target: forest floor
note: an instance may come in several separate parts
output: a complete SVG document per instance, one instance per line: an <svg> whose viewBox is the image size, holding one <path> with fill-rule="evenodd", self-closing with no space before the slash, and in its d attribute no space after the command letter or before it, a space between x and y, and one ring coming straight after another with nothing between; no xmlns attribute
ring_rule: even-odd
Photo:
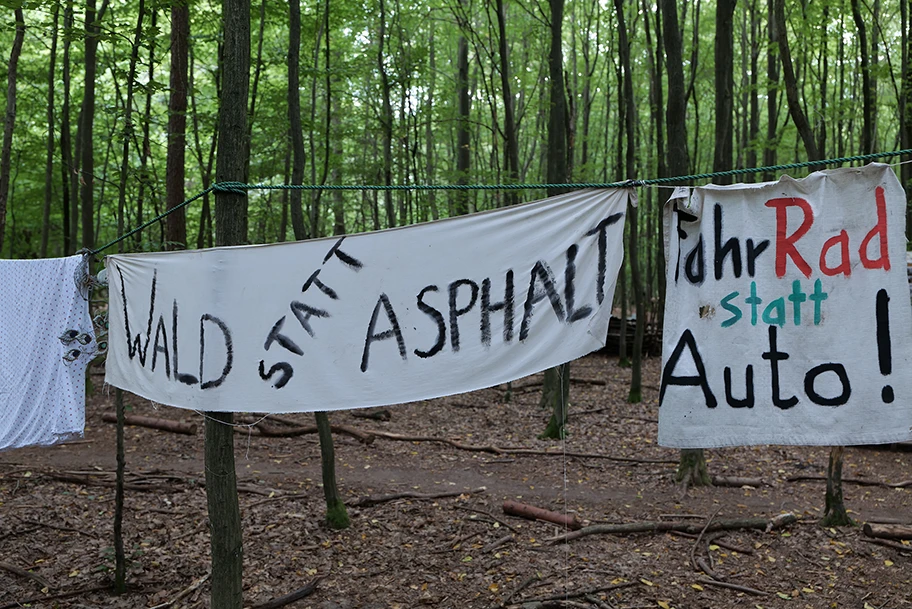
<svg viewBox="0 0 912 609"><path fill-rule="evenodd" d="M553 455L481 452L427 440L402 441L379 437L369 443L335 433L338 481L346 502L396 493L453 494L437 499L405 498L349 508L351 528L336 532L325 525L318 436L266 438L241 430L235 438L244 544L244 600L249 608L298 589L322 576L314 593L289 607L323 609L552 607L591 608L840 607L866 609L912 606L912 550L872 544L859 527L823 528L817 524L824 504L824 482L815 480L789 481L792 476L825 476L828 450L820 447L750 447L707 451L710 474L762 478L759 487L676 488L673 482L677 451L656 446L659 360L646 361L644 403L626 403L630 371L617 366L617 358L594 353L572 365L570 434L564 442L537 440L550 415L538 407L541 375L516 381L511 402L504 403L504 387L390 408L389 422L357 418L370 410L331 413L332 423L407 436L456 440L458 445L513 447L555 451ZM164 407L127 395L129 412L198 424L193 437L134 426L126 430L128 483L124 524L130 592L118 598L108 590L113 570L113 487L115 426L102 421L102 413L113 411L113 394L101 389L102 376L95 377L99 389L88 401L85 440L55 447L16 450L0 454L0 607L208 608L209 540L203 474L203 419L196 413ZM845 501L858 523L889 519L912 524L912 488L888 488L911 477L912 452L848 448L845 459ZM666 533L594 534L565 543L548 541L566 531L558 525L506 516L501 509L507 499L575 516L590 523L683 522L700 529L711 521L795 513L800 521L774 530L736 530L699 539ZM727 583L754 589L761 594L715 586L694 565L699 561ZM314 417L303 414L285 416L308 426ZM580 452L632 459L627 461L581 456Z"/></svg>

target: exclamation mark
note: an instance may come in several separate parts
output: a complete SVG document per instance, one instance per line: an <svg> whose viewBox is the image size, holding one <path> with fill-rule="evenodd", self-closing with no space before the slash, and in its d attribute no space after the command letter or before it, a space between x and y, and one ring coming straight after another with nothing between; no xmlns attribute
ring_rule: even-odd
<svg viewBox="0 0 912 609"><path fill-rule="evenodd" d="M886 376L892 373L892 359L889 320L889 297L885 289L879 289L876 298L876 335L879 367L882 375ZM892 386L888 384L882 388L882 400L888 404L894 402L894 392Z"/></svg>

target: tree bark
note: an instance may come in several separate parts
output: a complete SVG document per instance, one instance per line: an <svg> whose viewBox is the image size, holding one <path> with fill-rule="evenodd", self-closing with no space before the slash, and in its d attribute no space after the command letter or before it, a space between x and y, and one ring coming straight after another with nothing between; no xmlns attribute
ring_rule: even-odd
<svg viewBox="0 0 912 609"><path fill-rule="evenodd" d="M171 7L171 56L167 159L166 164L166 189L167 209L171 210L180 205L185 199L184 183L185 173L186 127L188 76L189 22L190 18L189 5L183 0L175 0ZM186 214L184 208L171 213L166 220L166 247L171 250L187 248Z"/></svg>
<svg viewBox="0 0 912 609"><path fill-rule="evenodd" d="M2 146L0 153L0 250L2 250L4 239L9 192L11 177L11 155L13 131L16 117L16 94L18 62L20 57L24 40L25 28L24 16L21 8L17 8L14 13L15 17L16 31L8 65L7 84L7 93Z"/></svg>
<svg viewBox="0 0 912 609"><path fill-rule="evenodd" d="M383 185L390 186L392 182L392 133L393 115L390 97L391 89L385 62L385 44L387 35L386 31L387 25L386 4L385 0L379 0L380 20L378 36L378 48L377 61L381 82L382 107L381 124L383 140L382 145L382 169ZM385 190L383 194L384 200L384 207L389 228L396 226L396 217L391 190ZM379 223L375 222L375 226Z"/></svg>
<svg viewBox="0 0 912 609"><path fill-rule="evenodd" d="M496 10L498 26L498 51L500 63L500 71L503 101L504 105L504 153L507 169L507 178L509 182L519 182L519 161L514 108L514 101L510 79L511 75L506 32L506 18L503 0L496 0ZM518 201L517 191L506 191L505 196L506 205L515 205Z"/></svg>
<svg viewBox="0 0 912 609"><path fill-rule="evenodd" d="M301 23L300 6L300 0L290 0L289 5L290 20L289 25L288 78L287 100L290 128L290 134L292 150L292 162L291 183L297 185L303 184L305 157L301 117L299 85ZM302 190L290 190L290 211L293 232L296 240L307 239L307 230L304 223L304 217L302 201Z"/></svg>
<svg viewBox="0 0 912 609"><path fill-rule="evenodd" d="M58 31L60 7L60 3L55 3L54 8L52 31L53 29L49 61L49 66L47 86L47 150L45 176L45 195L42 222L41 241L39 255L42 259L47 257L49 239L50 219L53 195L53 164L55 145L55 98L56 66L58 39Z"/></svg>
<svg viewBox="0 0 912 609"><path fill-rule="evenodd" d="M80 130L81 134L80 188L82 248L94 248L94 140L95 96L98 40L101 34L100 21L107 5L106 1L97 13L95 0L87 0L85 17L84 72L84 92L80 114L81 120Z"/></svg>
<svg viewBox="0 0 912 609"><path fill-rule="evenodd" d="M76 192L75 167L73 157L71 139L70 102L71 79L70 74L70 52L73 24L73 0L67 0L64 10L64 34L62 66L63 101L61 109L61 133L60 138L62 185L62 213L63 251L64 255L71 255L75 250L75 227L72 226L71 211Z"/></svg>
<svg viewBox="0 0 912 609"><path fill-rule="evenodd" d="M234 452L233 417L231 413L209 412L206 418L205 458L207 499L211 531L212 573L211 606L226 609L241 609L243 553ZM223 81L219 118L219 142L216 161L216 181L241 181L245 173L246 158L245 148L249 77L250 47L250 0L222 0L224 49L221 65ZM218 192L215 197L216 246L243 244L246 240L247 198L243 193Z"/></svg>
<svg viewBox="0 0 912 609"><path fill-rule="evenodd" d="M547 170L547 182L553 184L562 184L568 181L566 132L565 127L567 113L563 82L562 27L564 7L564 0L550 0L549 100ZM552 413L548 425L539 438L562 439L566 433L565 426L568 420L569 387L570 381L570 363L565 363L559 366L546 370L540 406L551 409ZM555 187L548 189L548 196L555 196L567 190Z"/></svg>
<svg viewBox="0 0 912 609"><path fill-rule="evenodd" d="M460 29L460 33L457 43L457 65L456 86L457 112L456 153L456 183L463 185L467 184L471 161L471 145L469 128L470 108L468 53L468 43L465 32L468 26L465 19L467 7L467 0L459 0L457 12L457 19ZM454 212L457 216L469 213L469 199L467 190L456 190Z"/></svg>
<svg viewBox="0 0 912 609"><path fill-rule="evenodd" d="M844 453L844 447L839 446L831 448L827 472L827 483L825 497L825 511L820 525L827 527L854 525L853 520L848 516L844 502L842 483L842 472Z"/></svg>
<svg viewBox="0 0 912 609"><path fill-rule="evenodd" d="M864 18L861 13L858 0L851 0L851 6L853 19L857 29L859 40L860 63L862 78L863 118L861 144L861 154L870 154L874 152L874 119L875 103L874 96L875 92L872 83L870 60L868 53L868 45L867 30Z"/></svg>
<svg viewBox="0 0 912 609"><path fill-rule="evenodd" d="M798 131L805 148L809 160L821 160L812 129L800 101L797 79L794 71L788 39L784 5L786 0L775 0L775 25L783 76L785 83L786 96L790 115Z"/></svg>
<svg viewBox="0 0 912 609"><path fill-rule="evenodd" d="M326 521L332 529L344 529L349 526L350 522L344 502L339 492L336 480L334 446L329 419L326 412L315 412L316 421L319 435L321 454L321 466L324 495L327 509L326 514Z"/></svg>
<svg viewBox="0 0 912 609"><path fill-rule="evenodd" d="M716 8L716 24L714 54L715 60L715 109L714 113L715 133L713 172L729 171L732 167L733 144L733 14L737 0L718 0ZM732 176L721 176L714 181L720 184L732 184Z"/></svg>

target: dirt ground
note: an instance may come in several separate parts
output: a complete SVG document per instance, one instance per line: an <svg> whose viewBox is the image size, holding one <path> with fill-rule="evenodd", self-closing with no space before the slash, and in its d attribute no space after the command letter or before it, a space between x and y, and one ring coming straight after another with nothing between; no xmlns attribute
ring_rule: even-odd
<svg viewBox="0 0 912 609"><path fill-rule="evenodd" d="M504 403L504 387L389 408L391 421L358 418L369 411L331 413L333 423L409 436L446 438L464 445L554 450L554 455L502 454L461 449L447 443L378 438L369 443L335 434L338 480L346 502L393 493L454 494L447 498L390 500L372 506L350 507L351 528L336 532L325 526L317 435L282 438L261 437L241 428L235 439L244 541L244 599L250 608L298 589L323 576L314 593L289 607L322 609L560 607L596 609L758 607L881 609L912 606L912 550L872 544L859 527L820 528L825 485L817 480L789 481L794 476L824 476L829 452L826 448L756 447L707 451L711 475L761 477L762 486L691 488L684 497L672 480L678 452L656 446L659 361L647 361L645 401L637 405L626 404L629 370L618 368L616 358L596 354L572 364L570 436L563 442L536 440L550 414L538 408L540 375L515 382L512 401ZM85 441L54 447L0 453L0 607L209 607L209 581L180 596L209 573L209 549L203 464L202 416L128 396L129 412L196 423L198 432L191 436L138 427L126 428L128 487L124 525L130 591L120 598L100 588L112 580L114 426L101 420L114 407L97 376L98 392L88 400ZM912 452L848 448L844 470L846 505L859 523L887 520L912 524L912 488L890 488L911 478ZM666 533L594 534L562 544L548 540L565 532L562 526L506 516L501 507L507 499L571 515L593 524L684 521L700 529L710 521L795 513L800 521L776 530L736 530L699 539ZM710 585L694 563L700 562L726 583L751 588L753 592ZM310 425L312 414L287 417ZM582 456L582 452L643 462Z"/></svg>

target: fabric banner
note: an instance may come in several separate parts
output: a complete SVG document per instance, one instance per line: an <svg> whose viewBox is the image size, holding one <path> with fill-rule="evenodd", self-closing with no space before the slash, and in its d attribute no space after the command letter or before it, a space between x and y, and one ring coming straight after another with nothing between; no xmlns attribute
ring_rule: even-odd
<svg viewBox="0 0 912 609"><path fill-rule="evenodd" d="M47 445L82 436L85 424L85 369L97 350L87 299L77 289L77 278L85 274L83 255L64 258L33 260L0 260L0 450L36 445Z"/></svg>
<svg viewBox="0 0 912 609"><path fill-rule="evenodd" d="M345 237L281 244L108 257L110 347L106 367L106 382L158 403L207 411L286 412L320 411L394 404L469 391L519 378L587 354L605 344L616 278L623 258L623 222L630 190L615 189L575 192L523 205L425 224Z"/></svg>
<svg viewBox="0 0 912 609"><path fill-rule="evenodd" d="M666 227L669 249L658 442L668 447L693 448L764 444L835 445L896 442L912 439L912 318L905 266L905 195L890 166L878 164L818 172L798 181L784 176L777 182L678 189L669 204Z"/></svg>

